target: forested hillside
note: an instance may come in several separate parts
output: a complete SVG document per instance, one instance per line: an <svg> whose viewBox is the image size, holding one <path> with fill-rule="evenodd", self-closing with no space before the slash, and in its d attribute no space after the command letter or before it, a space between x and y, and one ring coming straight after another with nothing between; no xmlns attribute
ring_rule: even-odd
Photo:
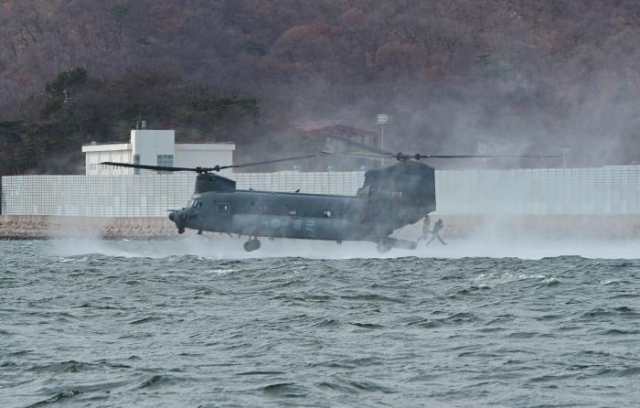
<svg viewBox="0 0 640 408"><path fill-rule="evenodd" d="M577 165L625 164L640 159L640 121L636 112L640 103L640 3L636 0L535 0L49 0L0 0L0 175L34 172L74 173L82 162L80 146L90 141L125 140L139 113L153 128L175 127L181 141L235 140L239 145L239 154L250 160L268 144L275 144L271 151L285 152L300 147L291 123L312 120L333 120L365 128L375 128L375 114L388 112L396 120L388 127L390 148L425 153L473 153L486 149L500 153L558 153L562 147L572 148L572 162Z"/></svg>

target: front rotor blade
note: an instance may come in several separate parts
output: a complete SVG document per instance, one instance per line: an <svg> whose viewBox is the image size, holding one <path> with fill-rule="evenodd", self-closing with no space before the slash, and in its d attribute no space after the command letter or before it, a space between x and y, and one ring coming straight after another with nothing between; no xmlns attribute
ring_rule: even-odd
<svg viewBox="0 0 640 408"><path fill-rule="evenodd" d="M206 169L200 168L189 168L177 167L159 166L145 165L125 163L115 162L103 162L99 164L108 165L120 167L134 168L151 170L162 171L167 171L171 172L176 171L193 171L197 172L206 171Z"/></svg>
<svg viewBox="0 0 640 408"><path fill-rule="evenodd" d="M234 165L207 167L197 167L193 168L160 166L135 164L114 162L103 162L99 164L122 167L144 169L151 170L172 172L179 171L191 171L199 173L204 173L212 171L218 171L231 168L240 168L268 164L290 161L321 157L322 156L330 155L332 153L323 152L313 154L279 159L256 162Z"/></svg>

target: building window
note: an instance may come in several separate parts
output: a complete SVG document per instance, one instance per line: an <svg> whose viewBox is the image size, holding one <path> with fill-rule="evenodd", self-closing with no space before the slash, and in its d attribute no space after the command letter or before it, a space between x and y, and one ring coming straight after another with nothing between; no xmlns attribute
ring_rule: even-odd
<svg viewBox="0 0 640 408"><path fill-rule="evenodd" d="M157 165L160 166L173 167L173 155L157 155ZM159 171L158 174L169 174L170 172Z"/></svg>
<svg viewBox="0 0 640 408"><path fill-rule="evenodd" d="M140 163L140 156L139 154L135 154L134 156L133 154L133 164L135 164L139 165ZM135 168L134 171L134 175L140 175L140 170L139 168Z"/></svg>

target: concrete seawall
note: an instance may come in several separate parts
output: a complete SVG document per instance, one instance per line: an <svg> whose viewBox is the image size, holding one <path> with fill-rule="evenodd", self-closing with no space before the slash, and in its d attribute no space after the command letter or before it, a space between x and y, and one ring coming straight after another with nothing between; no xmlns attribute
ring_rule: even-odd
<svg viewBox="0 0 640 408"><path fill-rule="evenodd" d="M443 219L445 227L441 235L446 238L461 238L473 235L492 235L506 238L515 237L570 237L619 239L640 238L640 215L626 216L609 215L551 216L442 216L432 215L432 222L439 218ZM40 216L6 216L0 216L0 239L43 239L73 237L91 237L109 239L127 238L132 239L173 238L179 236L174 224L167 217L123 217L119 218ZM422 222L401 229L399 234L411 239L420 235ZM187 230L187 235L195 232Z"/></svg>

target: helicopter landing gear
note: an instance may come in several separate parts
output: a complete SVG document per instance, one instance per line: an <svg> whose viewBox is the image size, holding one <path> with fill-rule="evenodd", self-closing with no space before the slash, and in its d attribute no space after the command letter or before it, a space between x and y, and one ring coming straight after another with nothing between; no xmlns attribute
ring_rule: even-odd
<svg viewBox="0 0 640 408"><path fill-rule="evenodd" d="M257 250L261 247L261 243L260 242L257 238L253 238L244 243L244 247L245 251L250 252Z"/></svg>
<svg viewBox="0 0 640 408"><path fill-rule="evenodd" d="M392 246L391 246L383 241L380 241L377 245L377 249L378 253L382 254L386 253L392 249Z"/></svg>
<svg viewBox="0 0 640 408"><path fill-rule="evenodd" d="M417 245L413 242L401 239L388 237L380 239L377 243L377 249L379 253L383 254L394 248L404 249L409 250L415 250Z"/></svg>
<svg viewBox="0 0 640 408"><path fill-rule="evenodd" d="M179 234L183 234L185 231L185 229L183 228L179 228L178 231Z"/></svg>

